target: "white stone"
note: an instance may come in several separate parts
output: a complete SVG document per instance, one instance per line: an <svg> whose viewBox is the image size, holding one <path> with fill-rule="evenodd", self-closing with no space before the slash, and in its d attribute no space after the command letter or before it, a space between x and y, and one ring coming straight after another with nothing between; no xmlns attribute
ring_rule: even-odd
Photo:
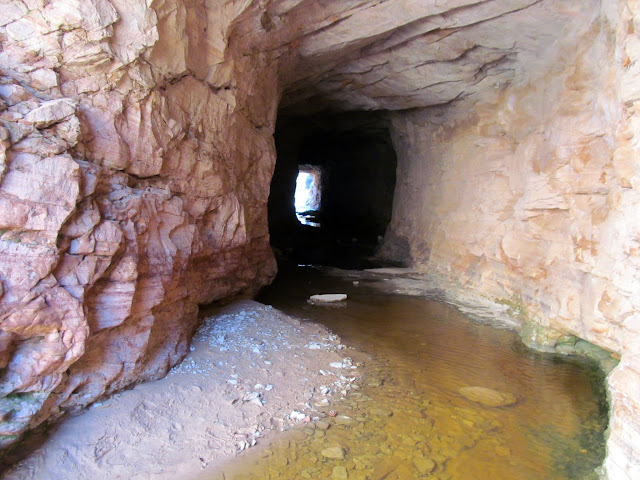
<svg viewBox="0 0 640 480"><path fill-rule="evenodd" d="M25 121L32 123L38 128L46 128L67 118L75 114L76 107L76 103L69 99L59 99L43 103L40 107L29 112L25 117Z"/></svg>
<svg viewBox="0 0 640 480"><path fill-rule="evenodd" d="M347 294L315 294L317 295L312 295L309 299L310 302L315 303L332 303L341 302L347 299Z"/></svg>

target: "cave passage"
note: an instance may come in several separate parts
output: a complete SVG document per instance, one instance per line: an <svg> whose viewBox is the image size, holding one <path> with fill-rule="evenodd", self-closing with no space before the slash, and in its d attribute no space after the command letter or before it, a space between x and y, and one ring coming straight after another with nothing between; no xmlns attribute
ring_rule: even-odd
<svg viewBox="0 0 640 480"><path fill-rule="evenodd" d="M389 132L387 117L384 113L355 112L332 115L318 115L306 117L284 117L278 119L275 135L277 159L269 200L269 219L271 242L277 253L300 264L320 264L354 268L361 268L375 264L374 256L390 221L396 177L396 157Z"/></svg>

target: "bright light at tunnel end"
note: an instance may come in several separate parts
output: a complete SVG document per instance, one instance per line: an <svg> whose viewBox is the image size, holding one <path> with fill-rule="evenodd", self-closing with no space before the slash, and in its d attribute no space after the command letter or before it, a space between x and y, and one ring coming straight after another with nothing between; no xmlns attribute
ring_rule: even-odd
<svg viewBox="0 0 640 480"><path fill-rule="evenodd" d="M320 183L321 177L321 170L317 167L306 167L300 166L298 175L296 181L296 187L294 197L294 203L297 219L303 224L317 227L321 225L313 220L320 207L321 199L321 187Z"/></svg>

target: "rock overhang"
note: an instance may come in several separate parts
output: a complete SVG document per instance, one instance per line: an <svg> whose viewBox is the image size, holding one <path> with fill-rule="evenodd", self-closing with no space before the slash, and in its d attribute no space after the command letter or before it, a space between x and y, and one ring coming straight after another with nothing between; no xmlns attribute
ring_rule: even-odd
<svg viewBox="0 0 640 480"><path fill-rule="evenodd" d="M473 101L487 92L503 89L510 84L529 80L548 68L559 38L572 34L575 25L590 21L599 14L600 1L508 0L474 1L462 0L421 2L398 0L377 2L349 2L341 8L331 4L322 9L313 9L305 2L273 2L266 7L259 26L258 20L239 22L235 34L247 33L246 28L269 29L250 46L253 51L269 52L278 63L281 93L280 113L287 115L303 115L325 111L366 110L401 110L439 105L467 99ZM297 3L289 11L283 7L292 3ZM268 27L262 26L269 17Z"/></svg>

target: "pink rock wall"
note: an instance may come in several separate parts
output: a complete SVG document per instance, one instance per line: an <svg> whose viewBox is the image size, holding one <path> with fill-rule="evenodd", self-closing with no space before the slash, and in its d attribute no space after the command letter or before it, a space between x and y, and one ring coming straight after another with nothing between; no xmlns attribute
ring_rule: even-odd
<svg viewBox="0 0 640 480"><path fill-rule="evenodd" d="M509 87L498 84L479 101L394 114L393 131L399 166L393 217L387 241L407 244L415 267L427 272L435 271L490 299L521 307L527 320L582 338L620 355L621 362L608 379L613 403L606 469L609 479L640 479L640 358L637 354L640 343L640 277L638 168L636 103L638 98L636 63L636 35L628 27L635 20L623 1L619 10L615 2L604 2L602 12L594 11L590 21L572 26L547 58L549 67L541 76L524 74Z"/></svg>
<svg viewBox="0 0 640 480"><path fill-rule="evenodd" d="M228 46L228 30L245 7L215 2L154 2L150 9L145 1L72 0L52 3L33 0L2 3L0 69L0 290L1 444L9 444L26 430L63 411L77 409L131 383L161 377L186 353L196 322L197 304L255 290L275 275L275 263L268 242L266 204L275 155L272 137L277 96L275 71L263 57L233 59Z"/></svg>

